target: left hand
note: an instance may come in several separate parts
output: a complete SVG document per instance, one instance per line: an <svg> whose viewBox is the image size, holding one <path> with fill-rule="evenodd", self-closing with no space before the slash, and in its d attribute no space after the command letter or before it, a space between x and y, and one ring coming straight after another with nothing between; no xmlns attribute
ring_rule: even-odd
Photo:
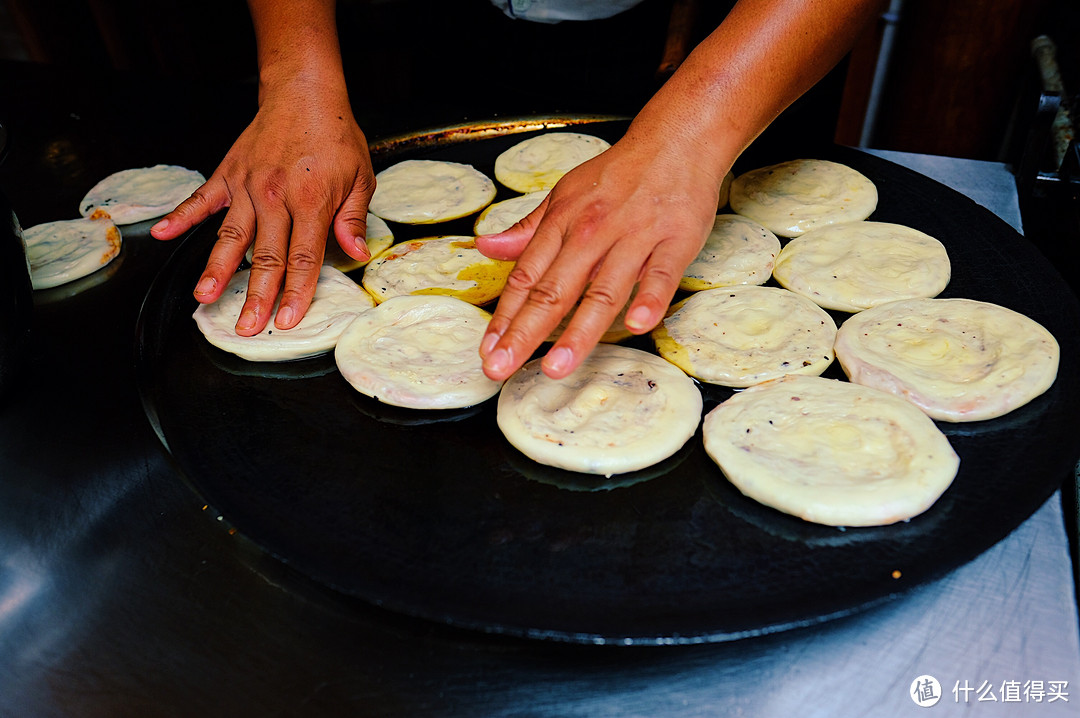
<svg viewBox="0 0 1080 718"><path fill-rule="evenodd" d="M477 238L477 247L488 257L516 261L481 345L484 371L492 380L505 380L525 362L581 297L581 303L566 329L541 362L544 373L553 378L564 378L583 361L638 287L625 319L626 328L637 335L647 332L662 320L684 271L701 250L716 215L721 183L728 167L705 166L692 139L674 137L660 142L659 133L629 134L600 155L565 174L538 209L505 232Z"/></svg>

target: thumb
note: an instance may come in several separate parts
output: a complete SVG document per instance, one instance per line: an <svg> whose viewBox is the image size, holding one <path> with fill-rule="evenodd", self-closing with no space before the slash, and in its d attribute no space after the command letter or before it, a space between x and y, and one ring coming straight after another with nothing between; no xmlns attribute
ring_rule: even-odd
<svg viewBox="0 0 1080 718"><path fill-rule="evenodd" d="M508 229L498 233L478 236L475 241L477 249L486 256L492 259L512 261L517 259L531 240L537 228L544 217L548 204L548 198L545 198L541 204L529 214Z"/></svg>
<svg viewBox="0 0 1080 718"><path fill-rule="evenodd" d="M339 208L333 222L333 230L336 238L343 251L352 258L362 262L370 259L370 252L366 243L367 223L367 209L371 194L359 181L354 186Z"/></svg>

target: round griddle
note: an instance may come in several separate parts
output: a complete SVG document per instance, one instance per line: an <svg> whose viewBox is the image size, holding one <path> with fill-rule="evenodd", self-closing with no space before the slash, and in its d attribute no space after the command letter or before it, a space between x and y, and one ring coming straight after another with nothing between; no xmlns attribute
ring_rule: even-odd
<svg viewBox="0 0 1080 718"><path fill-rule="evenodd" d="M1042 322L1062 345L1059 379L1046 394L1003 418L970 424L940 424L962 459L952 486L930 510L904 524L847 530L803 522L743 498L704 453L699 432L679 453L650 470L606 479L546 468L523 457L506 442L496 426L494 400L468 410L425 412L389 407L354 392L336 370L331 355L287 364L247 363L209 346L194 327L192 290L215 239L218 219L194 230L163 270L146 299L138 326L137 365L146 411L183 475L231 525L277 557L320 583L393 610L459 626L515 635L581 642L674 643L727 640L804 625L847 614L901 593L966 562L1004 537L1045 501L1069 474L1080 452L1075 429L1079 324L1077 302L1054 269L1007 224L960 194L895 164L844 147L792 148L765 135L739 161L736 172L798 156L841 161L870 177L880 190L879 207L870 219L907 224L940 239L948 249L955 274L944 295L999 303ZM424 158L468 162L491 176L496 155L528 135L561 124L550 120L482 123L395 138L372 148L377 170L403 158ZM470 220L419 229L393 225L397 239L436 234L470 234ZM583 130L615 141L626 122L576 117ZM707 412L731 391L702 385ZM825 376L843 377L835 365Z"/></svg>

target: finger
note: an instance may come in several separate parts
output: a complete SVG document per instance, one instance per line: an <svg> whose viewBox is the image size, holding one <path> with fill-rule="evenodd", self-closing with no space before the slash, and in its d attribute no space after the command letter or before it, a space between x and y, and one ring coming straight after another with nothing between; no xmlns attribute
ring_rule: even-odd
<svg viewBox="0 0 1080 718"><path fill-rule="evenodd" d="M200 303L211 303L218 299L243 258L256 233L256 219L254 210L245 196L234 203L227 212L217 233L218 239L212 249L205 268L194 290L194 296Z"/></svg>
<svg viewBox="0 0 1080 718"><path fill-rule="evenodd" d="M230 204L230 195L226 183L215 173L210 179L157 223L151 227L150 232L153 237L160 240L174 239Z"/></svg>
<svg viewBox="0 0 1080 718"><path fill-rule="evenodd" d="M561 233L554 231L542 231L536 241L532 243L529 254L519 260L509 274L481 343L480 350L481 357L486 359L507 328L518 311L528 298L529 292L557 256L562 247Z"/></svg>
<svg viewBox="0 0 1080 718"><path fill-rule="evenodd" d="M288 255L281 301L275 320L275 326L280 329L290 329L301 320L311 303L318 282L331 221L322 213L306 214L293 216L291 235L289 240Z"/></svg>
<svg viewBox="0 0 1080 718"><path fill-rule="evenodd" d="M369 261L370 252L366 242L367 225L366 220L368 207L374 188L374 177L369 180L358 178L335 215L333 223L334 235L342 249L349 256L359 261Z"/></svg>
<svg viewBox="0 0 1080 718"><path fill-rule="evenodd" d="M247 297L236 325L236 332L242 336L253 336L262 331L269 321L285 273L288 251L288 244L291 228L291 220L283 205L272 210L264 209L258 213L258 222L252 257L252 267L250 272Z"/></svg>
<svg viewBox="0 0 1080 718"><path fill-rule="evenodd" d="M694 248L686 244L668 241L657 245L642 268L639 278L638 290L627 312L625 323L627 329L636 334L642 334L651 330L662 320L678 287L683 272L696 255L687 253Z"/></svg>
<svg viewBox="0 0 1080 718"><path fill-rule="evenodd" d="M559 379L568 375L586 358L609 328L632 294L634 285L640 270L636 263L630 262L605 261L582 295L582 299L566 329L542 360L542 371L551 378ZM614 247L611 252L617 252L622 248Z"/></svg>
<svg viewBox="0 0 1080 718"><path fill-rule="evenodd" d="M489 349L487 355L483 356L485 373L492 379L503 380L513 373L550 334L553 329L570 310L580 295L598 258L586 254L582 245L572 248L565 248L559 233L544 226L539 228L527 250L521 257L512 271L488 329L489 334L497 335L495 342L486 336L481 348Z"/></svg>
<svg viewBox="0 0 1080 718"><path fill-rule="evenodd" d="M535 232L545 215L548 204L548 197L545 197L541 204L528 215L503 232L487 235L481 235L476 238L476 245L480 252L489 258L507 261L517 260L531 240Z"/></svg>

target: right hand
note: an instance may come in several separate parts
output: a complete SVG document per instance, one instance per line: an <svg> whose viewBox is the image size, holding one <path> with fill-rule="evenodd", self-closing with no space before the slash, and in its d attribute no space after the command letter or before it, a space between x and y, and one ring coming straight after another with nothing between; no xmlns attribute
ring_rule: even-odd
<svg viewBox="0 0 1080 718"><path fill-rule="evenodd" d="M208 181L150 230L153 237L168 241L228 206L216 243L193 293L201 304L217 300L253 242L254 247L247 299L235 328L242 337L258 334L267 324L280 291L282 300L273 325L282 330L298 324L312 301L330 229L347 255L362 261L370 258L365 241L367 206L376 186L365 136L355 122L347 96L340 92L319 92L319 88L295 86L285 93L266 98L251 124L242 133Z"/></svg>

